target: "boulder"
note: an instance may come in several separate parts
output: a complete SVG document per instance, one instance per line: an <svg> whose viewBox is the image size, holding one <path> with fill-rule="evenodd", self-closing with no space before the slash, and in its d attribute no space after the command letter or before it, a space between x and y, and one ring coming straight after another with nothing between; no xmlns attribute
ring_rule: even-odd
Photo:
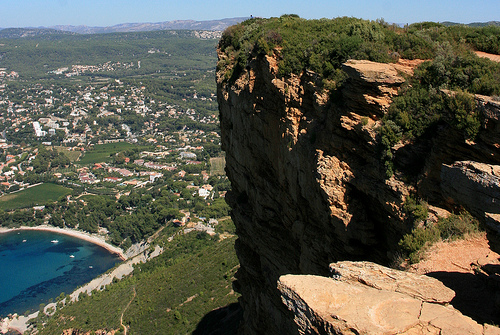
<svg viewBox="0 0 500 335"><path fill-rule="evenodd" d="M293 314L300 334L478 334L498 332L498 328L487 325L480 325L446 303L454 297L454 292L435 279L428 277L391 269L369 262L340 262L330 265L334 278L310 275L284 275L279 278L278 286L283 302Z"/></svg>

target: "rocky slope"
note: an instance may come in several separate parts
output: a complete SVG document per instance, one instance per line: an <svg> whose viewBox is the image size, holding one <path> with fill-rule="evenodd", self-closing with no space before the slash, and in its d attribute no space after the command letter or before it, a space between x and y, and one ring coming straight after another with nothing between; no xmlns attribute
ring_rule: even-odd
<svg viewBox="0 0 500 335"><path fill-rule="evenodd" d="M456 179L474 189L496 204L497 190L485 193L480 190L487 187L488 183L476 182L462 168L474 163L456 163L466 161L478 162L487 166L500 164L500 143L498 136L499 107L490 99L476 97L484 113L481 131L476 142L466 141L455 129L441 129L439 134L426 143L401 143L393 148L401 171L419 171L411 176L412 182L405 176L387 178L382 164L375 130L389 105L415 64L384 64L365 61L350 61L344 64L344 70L349 76L341 91L334 94L321 88L319 76L309 71L284 79L278 75L277 56L260 55L248 60L247 66L233 83L227 82L227 73L234 65L224 52L219 52L219 59L227 66L218 68L217 76L222 142L226 155L226 171L232 183L232 190L227 197L238 234L236 249L241 265L235 286L240 293L245 322L240 329L243 334L262 333L345 333L335 330L303 331L295 321L294 308L287 308L279 288L290 287L289 277L285 280L280 276L302 274L329 277L329 263L346 260L368 260L387 265L393 258L402 235L411 229L406 222L403 204L409 193L415 193L437 206L448 207L462 205L480 216L500 214L500 206L482 207L482 201L460 196L450 185L457 188ZM492 177L476 177L495 182L497 167L480 169ZM311 287L324 285L322 279L309 281Z"/></svg>

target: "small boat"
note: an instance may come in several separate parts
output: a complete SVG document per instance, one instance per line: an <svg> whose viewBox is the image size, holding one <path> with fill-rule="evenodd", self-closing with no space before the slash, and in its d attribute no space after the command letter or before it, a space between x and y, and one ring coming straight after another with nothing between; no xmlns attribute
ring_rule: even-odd
<svg viewBox="0 0 500 335"><path fill-rule="evenodd" d="M94 268L92 267L94 266L89 266L90 269Z"/></svg>
<svg viewBox="0 0 500 335"><path fill-rule="evenodd" d="M24 243L28 240L25 239L24 238L22 242Z"/></svg>
<svg viewBox="0 0 500 335"><path fill-rule="evenodd" d="M72 258L76 257L73 255L68 256L71 258Z"/></svg>
<svg viewBox="0 0 500 335"><path fill-rule="evenodd" d="M60 241L56 240L51 240L51 243L57 243Z"/></svg>

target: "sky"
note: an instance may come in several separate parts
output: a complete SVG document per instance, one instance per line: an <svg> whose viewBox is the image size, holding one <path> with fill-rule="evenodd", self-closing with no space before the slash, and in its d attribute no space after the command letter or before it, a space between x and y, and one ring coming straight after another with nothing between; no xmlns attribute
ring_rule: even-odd
<svg viewBox="0 0 500 335"><path fill-rule="evenodd" d="M500 0L351 0L236 0L87 0L0 0L0 28L67 25L108 26L124 23L155 22L178 20L211 20L224 18L257 16L262 17L276 17L286 14L295 14L308 19L331 18L342 16L348 16L372 20L383 18L386 22L403 24L427 21L443 22L448 21L464 23L494 21L500 21Z"/></svg>

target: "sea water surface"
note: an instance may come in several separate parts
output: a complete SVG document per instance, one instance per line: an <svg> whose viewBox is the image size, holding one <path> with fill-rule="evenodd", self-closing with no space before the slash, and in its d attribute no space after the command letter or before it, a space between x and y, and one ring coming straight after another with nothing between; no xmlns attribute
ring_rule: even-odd
<svg viewBox="0 0 500 335"><path fill-rule="evenodd" d="M55 300L63 291L67 294L72 292L78 287L89 282L121 261L118 256L95 244L70 236L46 231L21 230L0 234L0 317L4 317L10 313L24 314L28 310L32 312L38 310L41 303L47 304L51 298Z"/></svg>

